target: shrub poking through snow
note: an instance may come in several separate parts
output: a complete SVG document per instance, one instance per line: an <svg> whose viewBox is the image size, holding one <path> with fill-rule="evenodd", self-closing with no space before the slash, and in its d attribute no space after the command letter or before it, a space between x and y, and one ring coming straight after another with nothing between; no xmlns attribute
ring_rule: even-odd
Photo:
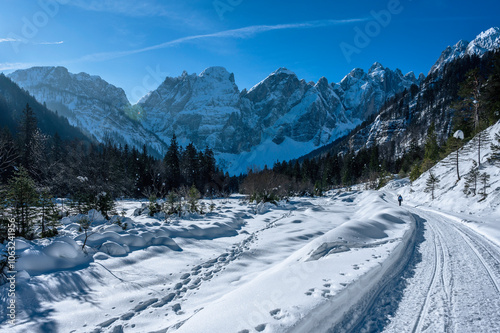
<svg viewBox="0 0 500 333"><path fill-rule="evenodd" d="M85 249L88 238L93 234L99 231L100 230L95 230L91 232L89 231L92 224L96 219L99 214L96 210L91 210L88 215L82 215L77 222L80 226L81 230L84 234L85 235L83 239L82 249L85 253L86 251Z"/></svg>
<svg viewBox="0 0 500 333"><path fill-rule="evenodd" d="M149 212L149 216L152 217L157 213L161 211L161 207L156 196L152 195L149 198L149 202L148 206Z"/></svg>
<svg viewBox="0 0 500 333"><path fill-rule="evenodd" d="M164 205L164 210L167 215L179 214L179 197L175 191L170 191L167 196L166 201Z"/></svg>

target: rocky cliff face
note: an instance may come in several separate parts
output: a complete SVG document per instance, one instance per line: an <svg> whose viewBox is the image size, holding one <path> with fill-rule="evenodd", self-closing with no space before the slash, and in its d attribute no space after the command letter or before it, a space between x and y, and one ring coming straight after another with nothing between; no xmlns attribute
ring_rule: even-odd
<svg viewBox="0 0 500 333"><path fill-rule="evenodd" d="M173 78L167 77L163 83L154 91L140 101L139 105L144 111L145 116L141 120L142 125L168 143L174 132L181 142L186 144L192 141L198 148L203 148L207 145L219 151L229 149L220 143L224 128L232 114L239 114L238 104L239 100L239 91L234 81L234 76L222 67L212 67L207 69L199 75L183 73L180 77Z"/></svg>

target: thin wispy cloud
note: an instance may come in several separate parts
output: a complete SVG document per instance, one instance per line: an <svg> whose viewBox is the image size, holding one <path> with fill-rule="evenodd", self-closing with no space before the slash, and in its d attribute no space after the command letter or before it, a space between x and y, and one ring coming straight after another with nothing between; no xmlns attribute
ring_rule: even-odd
<svg viewBox="0 0 500 333"><path fill-rule="evenodd" d="M56 42L38 42L34 44L43 45L59 45L64 43L64 41L60 41Z"/></svg>
<svg viewBox="0 0 500 333"><path fill-rule="evenodd" d="M10 38L0 38L0 43L11 42L16 42L20 41L18 39Z"/></svg>
<svg viewBox="0 0 500 333"><path fill-rule="evenodd" d="M334 20L329 20L311 21L299 23L271 25L259 25L251 26L235 29L221 31L214 33L188 36L180 38L163 43L143 48L124 51L96 53L88 55L78 59L73 62L96 61L102 61L109 60L126 56L175 46L185 43L200 40L218 38L225 38L242 39L251 38L259 34L271 31L284 30L318 28L339 25L349 24L362 22L368 20L364 18L354 18L356 19Z"/></svg>

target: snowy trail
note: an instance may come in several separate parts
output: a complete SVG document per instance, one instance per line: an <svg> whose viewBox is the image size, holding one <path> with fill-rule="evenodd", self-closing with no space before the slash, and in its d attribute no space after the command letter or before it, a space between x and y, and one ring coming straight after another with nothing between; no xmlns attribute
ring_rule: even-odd
<svg viewBox="0 0 500 333"><path fill-rule="evenodd" d="M500 332L500 249L497 245L461 223L456 217L435 211L410 208L411 213L419 217L423 231L423 240L419 243L413 265L409 265L404 282L404 291L396 287L397 281L387 288L386 294L372 307L372 313L368 313L360 331L409 332ZM392 313L374 313L376 307L381 307L390 297L399 297L400 301L392 305ZM403 293L398 296L398 291Z"/></svg>

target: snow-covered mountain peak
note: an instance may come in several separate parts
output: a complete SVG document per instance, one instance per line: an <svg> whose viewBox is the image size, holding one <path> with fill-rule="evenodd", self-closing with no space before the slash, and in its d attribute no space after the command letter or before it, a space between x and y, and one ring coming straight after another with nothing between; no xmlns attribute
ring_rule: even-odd
<svg viewBox="0 0 500 333"><path fill-rule="evenodd" d="M351 72L342 79L341 83L345 81L345 80L349 80L351 78L360 79L367 75L366 74L363 69L359 68L354 68Z"/></svg>
<svg viewBox="0 0 500 333"><path fill-rule="evenodd" d="M405 76L404 74L404 77L405 79L415 82L417 81L417 79L413 71L408 72Z"/></svg>
<svg viewBox="0 0 500 333"><path fill-rule="evenodd" d="M481 56L485 53L500 48L500 28L494 27L480 33L473 41L469 42L461 40L453 46L448 46L442 53L438 60L432 67L429 74L442 69L446 64L463 57L472 55Z"/></svg>
<svg viewBox="0 0 500 333"><path fill-rule="evenodd" d="M248 95L257 95L261 96L265 95L268 91L284 85L287 85L293 82L293 85L299 84L300 82L298 78L294 72L287 69L288 68L281 67L267 76L266 78L254 86L248 91Z"/></svg>
<svg viewBox="0 0 500 333"><path fill-rule="evenodd" d="M493 27L479 34L467 47L467 54L471 55L474 54L479 56L485 53L485 52L500 48L500 28L496 27Z"/></svg>
<svg viewBox="0 0 500 333"><path fill-rule="evenodd" d="M46 96L42 96L41 89L49 87L77 96L83 96L95 98L107 103L123 107L129 104L128 100L123 89L110 84L98 76L85 73L74 74L69 72L67 68L59 66L57 67L35 67L23 70L17 70L8 76L21 87L29 91L42 101L46 101Z"/></svg>
<svg viewBox="0 0 500 333"><path fill-rule="evenodd" d="M281 74L297 76L296 75L293 71L286 69L288 68L281 67L275 71L269 75L271 76L276 75L276 76Z"/></svg>
<svg viewBox="0 0 500 333"><path fill-rule="evenodd" d="M327 78L325 77L321 77L318 81L314 86L318 88L325 88L329 86L329 83Z"/></svg>
<svg viewBox="0 0 500 333"><path fill-rule="evenodd" d="M213 66L215 67L210 67L205 69L199 76L201 78L210 78L220 82L229 80L230 81L234 83L234 75L226 70L226 68L219 66Z"/></svg>
<svg viewBox="0 0 500 333"><path fill-rule="evenodd" d="M381 71L385 70L384 66L378 62L375 62L370 68L368 72L368 74L375 73L373 72Z"/></svg>

